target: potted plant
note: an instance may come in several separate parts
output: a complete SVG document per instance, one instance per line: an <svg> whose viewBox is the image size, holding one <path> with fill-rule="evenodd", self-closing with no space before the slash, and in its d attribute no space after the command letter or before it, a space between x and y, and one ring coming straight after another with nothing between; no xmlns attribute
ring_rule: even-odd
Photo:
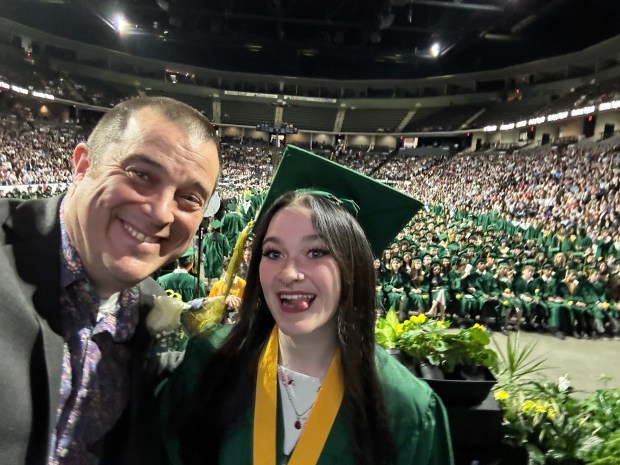
<svg viewBox="0 0 620 465"><path fill-rule="evenodd" d="M451 402L473 404L481 402L489 392L495 381L491 371L497 368L497 354L489 347L490 337L482 325L477 324L470 328L453 331L449 330L450 322L427 318L423 313L398 324L395 312L391 309L385 318L377 320L376 338L378 343L389 349L399 349L407 356L410 369L428 382L446 403ZM468 372L480 372L472 377Z"/></svg>
<svg viewBox="0 0 620 465"><path fill-rule="evenodd" d="M536 344L519 345L518 337L510 336L505 350L501 350L497 385L494 395L502 407L504 420L502 428L507 453L503 463L542 465L615 465L620 463L620 389L599 389L585 398L574 390L567 375L561 377L556 381L549 380L544 374L544 358L532 355ZM608 377L604 374L601 379L608 382Z"/></svg>

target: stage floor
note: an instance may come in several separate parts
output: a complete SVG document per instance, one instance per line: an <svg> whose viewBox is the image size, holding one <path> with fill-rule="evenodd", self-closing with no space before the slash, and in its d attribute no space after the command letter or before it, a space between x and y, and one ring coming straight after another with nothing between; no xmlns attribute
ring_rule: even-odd
<svg viewBox="0 0 620 465"><path fill-rule="evenodd" d="M577 397L585 397L598 388L604 388L605 384L600 378L603 373L613 378L607 383L607 387L620 388L620 364L618 360L620 356L620 340L609 339L589 340L580 340L570 337L560 340L552 336L523 331L519 333L520 346L536 340L537 344L534 353L546 359L544 374L551 379L556 380L567 373L575 390L586 391L577 395ZM505 350L506 344L506 336L496 332L492 335L501 350Z"/></svg>

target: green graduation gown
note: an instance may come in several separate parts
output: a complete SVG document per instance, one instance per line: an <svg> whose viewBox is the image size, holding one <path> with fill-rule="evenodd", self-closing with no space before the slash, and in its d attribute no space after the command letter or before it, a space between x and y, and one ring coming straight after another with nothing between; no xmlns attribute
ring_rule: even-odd
<svg viewBox="0 0 620 465"><path fill-rule="evenodd" d="M196 277L187 272L174 270L176 271L161 276L157 279L157 283L165 290L172 290L180 294L183 301L188 302L191 300L203 297L206 297L206 291L203 283L199 281Z"/></svg>
<svg viewBox="0 0 620 465"><path fill-rule="evenodd" d="M453 465L453 458L446 412L440 400L427 384L414 376L399 362L377 346L376 359L379 381L383 389L389 425L397 454L396 465ZM190 340L183 363L159 389L159 426L164 452L159 458L162 464L182 465L178 452L178 426L191 409L192 392L206 362L228 331L224 328L211 335L201 335ZM225 439L220 452L219 465L252 465L253 405ZM349 436L345 409L340 408L319 459L317 465L354 465L351 443L353 439ZM281 401L278 389L278 424L276 452L278 465L284 463Z"/></svg>
<svg viewBox="0 0 620 465"><path fill-rule="evenodd" d="M221 276L223 269L223 265L222 265L224 257L231 255L232 250L228 240L224 234L211 232L203 240L201 247L204 259L204 273L206 278L218 278Z"/></svg>

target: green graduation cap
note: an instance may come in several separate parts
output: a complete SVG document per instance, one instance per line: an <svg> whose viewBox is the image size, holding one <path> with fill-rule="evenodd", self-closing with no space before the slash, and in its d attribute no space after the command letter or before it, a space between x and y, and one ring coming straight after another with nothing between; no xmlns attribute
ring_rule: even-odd
<svg viewBox="0 0 620 465"><path fill-rule="evenodd" d="M190 258L194 258L195 254L194 253L194 249L191 245L179 258L185 259Z"/></svg>
<svg viewBox="0 0 620 465"><path fill-rule="evenodd" d="M380 256L382 251L423 205L411 197L369 177L295 146L287 145L276 172L261 211L265 210L280 196L288 191L301 190L314 190L330 194L338 198L348 210L353 213L357 210L357 219L364 231L375 256Z"/></svg>
<svg viewBox="0 0 620 465"><path fill-rule="evenodd" d="M219 219L213 219L215 220L211 221L210 225L214 230L217 229L221 228L223 224Z"/></svg>
<svg viewBox="0 0 620 465"><path fill-rule="evenodd" d="M178 259L179 263L182 265L184 265L194 260L195 258L195 253L194 249L191 245Z"/></svg>

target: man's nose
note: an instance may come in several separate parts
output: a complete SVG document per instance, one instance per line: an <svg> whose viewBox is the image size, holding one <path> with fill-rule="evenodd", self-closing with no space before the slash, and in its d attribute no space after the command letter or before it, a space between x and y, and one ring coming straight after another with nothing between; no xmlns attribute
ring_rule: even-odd
<svg viewBox="0 0 620 465"><path fill-rule="evenodd" d="M163 190L152 196L149 203L149 207L150 209L149 214L153 222L158 225L164 225L172 223L174 220L174 212L176 208L176 201L174 196L174 192L167 190Z"/></svg>

